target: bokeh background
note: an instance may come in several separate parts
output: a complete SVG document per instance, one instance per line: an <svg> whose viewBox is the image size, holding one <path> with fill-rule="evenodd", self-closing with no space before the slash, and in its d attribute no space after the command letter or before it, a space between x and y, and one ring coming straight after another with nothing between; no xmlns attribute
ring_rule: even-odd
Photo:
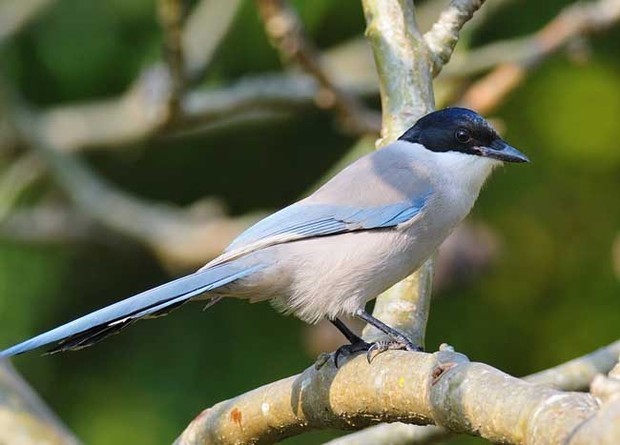
<svg viewBox="0 0 620 445"><path fill-rule="evenodd" d="M546 60L492 115L508 141L530 156L532 164L505 167L488 183L468 221L480 230L440 277L431 313L427 345L432 350L445 341L472 358L519 376L555 365L618 339L620 328L620 30L612 28ZM201 408L302 370L314 361L318 348L332 346L330 334L309 329L298 320L277 314L269 305L227 301L203 313L198 305L188 305L168 317L142 323L90 349L44 357L33 353L13 359L17 368L84 443L96 445L131 443L135 445L170 443ZM267 118L197 129L170 137L150 137L133 146L81 154L98 174L122 189L145 199L187 205L206 197L218 198L232 216L284 207L314 186L359 140L341 129L332 113L308 106ZM99 100L123 93L143 69L161 57L162 36L153 0L58 0L0 48L0 65L28 102L42 108L79 101ZM18 240L3 230L0 241L0 343L3 347L109 303L168 280L188 270L163 262L142 244L122 235L97 230L76 240ZM266 37L253 2L244 1L199 86L216 89L253 76L283 71L283 64ZM493 41L531 34L553 18L568 2L563 0L535 1L507 2L469 34L463 44L475 48ZM312 39L320 49L330 49L363 35L364 17L358 1L293 1ZM46 199L64 199L51 176L42 176L16 202L18 211ZM285 441L289 444L314 444L335 436L339 432L316 432ZM0 168L6 172L22 147L12 148L0 156ZM378 109L378 97L366 96L367 105ZM454 440L454 444L479 443L478 438Z"/></svg>

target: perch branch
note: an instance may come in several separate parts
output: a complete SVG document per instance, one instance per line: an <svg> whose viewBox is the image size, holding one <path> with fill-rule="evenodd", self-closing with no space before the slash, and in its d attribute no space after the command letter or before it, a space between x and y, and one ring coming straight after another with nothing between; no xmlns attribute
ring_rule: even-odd
<svg viewBox="0 0 620 445"><path fill-rule="evenodd" d="M356 429L380 422L399 422L442 425L453 431L478 435L491 441L509 444L522 444L526 443L579 445L588 443L615 444L617 440L610 433L619 427L620 411L599 411L595 399L588 394L563 392L512 377L484 364L470 362L462 355L445 350L432 354L392 351L379 356L376 363L368 365L363 355L357 355L336 371L331 361L318 369L313 367L298 375L259 388L233 399L218 404L202 412L176 441L177 445L252 443L268 444L313 429L325 428ZM589 430L589 436L574 433L585 428Z"/></svg>
<svg viewBox="0 0 620 445"><path fill-rule="evenodd" d="M527 382L545 386L564 391L579 391L586 390L598 375L609 372L616 362L620 353L620 339L593 352L546 370L522 378ZM455 434L448 429L432 425L423 426L398 423L377 425L330 441L327 445L372 445L380 443L388 443L392 445L428 445L443 442Z"/></svg>

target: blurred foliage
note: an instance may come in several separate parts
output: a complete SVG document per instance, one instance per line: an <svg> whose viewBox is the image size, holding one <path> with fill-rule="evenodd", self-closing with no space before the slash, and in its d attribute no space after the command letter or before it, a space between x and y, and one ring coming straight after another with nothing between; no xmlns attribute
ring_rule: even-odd
<svg viewBox="0 0 620 445"><path fill-rule="evenodd" d="M490 223L502 241L502 255L491 272L469 289L451 289L433 305L428 337L429 349L445 341L472 357L517 375L533 372L587 352L618 338L619 284L612 271L611 245L620 228L620 152L618 148L620 104L620 33L616 30L593 40L588 61L577 63L561 55L543 65L498 112L507 130L506 139L532 157L530 166L509 166L497 174L482 194L472 218ZM33 353L14 360L21 371L76 434L89 444L131 443L135 445L169 443L203 407L301 370L314 360L302 350L301 321L280 316L267 305L227 301L204 313L196 306L184 307L171 317L147 322L91 349L42 358ZM281 122L248 126L241 131L223 129L205 136L148 142L149 150L89 154L90 161L110 180L141 196L185 204L207 195L220 196L234 213L282 206L298 197L331 167L356 141L338 133L330 116L312 112ZM42 105L106 97L123 91L146 65L159 57L161 40L152 0L61 0L1 50L0 57L28 99ZM147 252L128 241L125 245L34 246L3 241L0 255L0 343L6 345L170 278ZM214 85L256 73L281 69L279 59L266 41L252 3L245 3L203 82ZM362 33L364 24L359 2L326 0L295 1L310 33L322 48ZM473 36L474 45L532 32L552 18L567 1L529 2L512 2ZM318 443L332 433L313 433L285 442L291 444ZM456 439L454 443L478 443L479 439Z"/></svg>

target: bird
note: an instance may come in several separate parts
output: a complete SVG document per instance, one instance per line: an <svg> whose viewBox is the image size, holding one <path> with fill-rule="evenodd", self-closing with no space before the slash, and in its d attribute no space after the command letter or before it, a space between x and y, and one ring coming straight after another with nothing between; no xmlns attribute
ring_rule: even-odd
<svg viewBox="0 0 620 445"><path fill-rule="evenodd" d="M53 345L48 353L80 349L91 345L141 320L161 316L191 301L207 301L208 306L227 298L247 299L251 302L269 301L281 312L294 315L310 324L327 318L350 341L336 351L334 360L337 367L339 356L365 351L370 362L372 355L389 349L420 350L405 334L374 317L365 310L365 304L419 268L471 210L484 183L494 169L502 164L530 162L525 155L504 141L488 121L474 111L457 106L428 113L419 119L393 143L360 158L343 169L310 195L264 218L243 232L217 257L195 272L102 308L1 351L0 358L20 354L40 347ZM342 316L354 316L382 331L388 340L367 343L342 322Z"/></svg>

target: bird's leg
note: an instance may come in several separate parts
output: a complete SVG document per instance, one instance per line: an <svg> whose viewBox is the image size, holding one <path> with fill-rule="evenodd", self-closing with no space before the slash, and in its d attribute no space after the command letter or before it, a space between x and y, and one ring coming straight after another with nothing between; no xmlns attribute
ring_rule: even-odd
<svg viewBox="0 0 620 445"><path fill-rule="evenodd" d="M339 359L341 355L349 355L355 353L368 351L372 346L371 344L366 342L345 325L340 319L336 318L332 320L329 320L347 339L351 343L339 347L334 354L334 362L337 369L339 365Z"/></svg>
<svg viewBox="0 0 620 445"><path fill-rule="evenodd" d="M373 343L367 352L367 358L369 362L377 355L387 350L394 350L423 351L422 347L413 343L406 335L398 330L387 325L362 309L358 309L355 313L356 316L379 330L392 339L388 341L378 341Z"/></svg>
<svg viewBox="0 0 620 445"><path fill-rule="evenodd" d="M349 328L338 318L328 320L345 336L347 340L351 343L364 342L361 338Z"/></svg>

